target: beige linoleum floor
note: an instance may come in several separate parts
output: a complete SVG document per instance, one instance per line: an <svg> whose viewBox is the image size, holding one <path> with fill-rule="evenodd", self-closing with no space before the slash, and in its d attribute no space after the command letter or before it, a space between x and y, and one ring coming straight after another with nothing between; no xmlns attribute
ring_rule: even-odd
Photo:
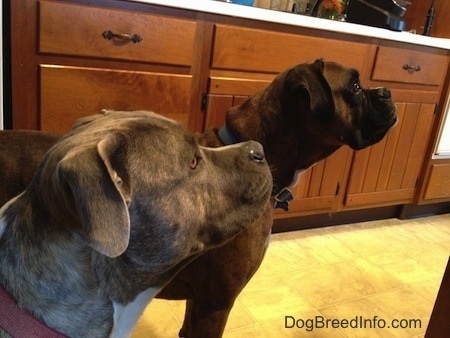
<svg viewBox="0 0 450 338"><path fill-rule="evenodd" d="M263 264L236 301L224 334L224 338L262 337L423 337L450 252L450 214L404 221L392 219L272 235L270 246ZM161 338L176 337L182 321L184 312L184 302L160 300L154 300L147 308L133 334L133 338L150 337ZM331 322L328 328L321 328L321 321L336 319L344 326L347 319L349 328L333 328ZM301 328L286 328L285 324L292 325L292 317L305 325ZM357 324L355 318L361 318L367 328L351 328ZM313 318L319 318L313 329L310 324ZM394 325L408 326L405 328L386 328ZM386 325L384 329L374 327L379 326Z"/></svg>

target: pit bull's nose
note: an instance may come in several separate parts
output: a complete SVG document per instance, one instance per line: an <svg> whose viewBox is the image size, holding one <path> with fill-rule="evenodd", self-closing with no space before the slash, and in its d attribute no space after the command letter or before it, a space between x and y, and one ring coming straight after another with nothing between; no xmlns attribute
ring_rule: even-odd
<svg viewBox="0 0 450 338"><path fill-rule="evenodd" d="M265 157L263 148L261 144L257 142L253 141L250 141L249 147L250 151L249 150L250 159L258 163L261 163L265 161Z"/></svg>
<svg viewBox="0 0 450 338"><path fill-rule="evenodd" d="M250 156L253 161L258 162L263 162L265 158L263 152L251 150L250 152Z"/></svg>

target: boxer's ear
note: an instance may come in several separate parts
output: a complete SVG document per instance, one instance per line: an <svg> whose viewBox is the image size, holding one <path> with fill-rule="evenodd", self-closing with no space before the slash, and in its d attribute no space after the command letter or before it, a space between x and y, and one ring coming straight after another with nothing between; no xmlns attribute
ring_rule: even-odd
<svg viewBox="0 0 450 338"><path fill-rule="evenodd" d="M74 213L78 215L81 226L80 233L90 246L106 256L115 257L123 253L128 247L130 232L130 218L127 204L130 200L130 185L127 170L123 144L125 136L117 134L109 134L94 147L75 148L64 157L58 165L58 172L61 183L66 182L70 188L71 198L75 207Z"/></svg>
<svg viewBox="0 0 450 338"><path fill-rule="evenodd" d="M323 75L324 62L319 59L312 64L304 65L299 65L290 69L286 75L285 88L287 95L287 102L294 104L301 109L308 109L311 114L322 123L329 123L333 120L335 113L334 102L330 86Z"/></svg>

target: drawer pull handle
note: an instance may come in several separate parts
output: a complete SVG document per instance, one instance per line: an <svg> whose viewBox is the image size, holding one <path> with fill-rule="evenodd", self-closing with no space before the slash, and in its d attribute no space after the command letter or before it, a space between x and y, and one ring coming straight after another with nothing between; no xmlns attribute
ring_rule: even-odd
<svg viewBox="0 0 450 338"><path fill-rule="evenodd" d="M142 41L143 40L141 36L137 34L129 35L131 34L122 34L114 33L110 30L107 30L103 32L102 35L104 38L105 39L110 40L114 38L121 39L119 40L131 41L134 43L138 43Z"/></svg>
<svg viewBox="0 0 450 338"><path fill-rule="evenodd" d="M408 64L404 64L402 68L407 71L410 72L417 72L421 70L421 69L420 65L412 66L411 66Z"/></svg>

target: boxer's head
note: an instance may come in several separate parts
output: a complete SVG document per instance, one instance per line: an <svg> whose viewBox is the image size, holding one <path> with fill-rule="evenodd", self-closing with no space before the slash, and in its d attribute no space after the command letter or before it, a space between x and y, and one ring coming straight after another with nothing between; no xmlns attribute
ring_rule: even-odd
<svg viewBox="0 0 450 338"><path fill-rule="evenodd" d="M279 77L284 78L284 87L288 97L287 101L290 105L294 105L294 114L300 114L303 120L307 119L311 125L325 133L328 142L339 144L345 144L356 150L364 148L380 141L397 120L396 110L389 90L383 87L368 89L363 88L359 80L359 74L357 70L343 67L342 65L332 62L326 62L317 59L314 63L298 65L282 73ZM301 112L295 112L295 105L303 108Z"/></svg>

